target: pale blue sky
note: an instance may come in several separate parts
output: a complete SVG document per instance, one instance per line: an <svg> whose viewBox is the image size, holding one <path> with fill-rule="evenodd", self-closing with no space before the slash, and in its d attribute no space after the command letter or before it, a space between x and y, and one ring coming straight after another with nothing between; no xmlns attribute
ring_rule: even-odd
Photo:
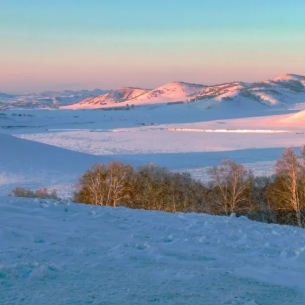
<svg viewBox="0 0 305 305"><path fill-rule="evenodd" d="M95 0L0 0L0 92L22 92L61 89L101 88L105 89L126 86L136 86L150 88L176 80L209 84L238 80L250 81L267 79L283 73L305 74L305 0L295 0L287 1L279 0L208 0L156 0L152 1L122 0L101 1Z"/></svg>

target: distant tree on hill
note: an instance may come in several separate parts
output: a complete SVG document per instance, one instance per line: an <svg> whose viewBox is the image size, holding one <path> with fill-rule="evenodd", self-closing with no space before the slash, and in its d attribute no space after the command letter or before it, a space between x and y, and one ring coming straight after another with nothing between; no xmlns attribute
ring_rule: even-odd
<svg viewBox="0 0 305 305"><path fill-rule="evenodd" d="M47 199L55 199L59 200L60 199L57 194L56 190L54 189L50 191L46 188L39 188L33 191L28 189L23 188L23 187L18 186L14 188L9 195L11 196L18 197L36 198Z"/></svg>

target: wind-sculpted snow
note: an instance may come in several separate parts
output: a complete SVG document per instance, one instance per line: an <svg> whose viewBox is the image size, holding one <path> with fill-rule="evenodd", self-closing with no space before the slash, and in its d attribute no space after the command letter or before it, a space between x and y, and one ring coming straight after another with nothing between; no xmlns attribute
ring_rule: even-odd
<svg viewBox="0 0 305 305"><path fill-rule="evenodd" d="M40 200L0 197L0 219L1 223L0 238L0 294L1 304L11 305L28 304L43 304L47 305L68 304L201 304L209 305L224 304L247 305L303 305L305 297L305 230L293 227L265 224L250 221L243 217L219 217L202 214L170 214L158 212L70 204Z"/></svg>

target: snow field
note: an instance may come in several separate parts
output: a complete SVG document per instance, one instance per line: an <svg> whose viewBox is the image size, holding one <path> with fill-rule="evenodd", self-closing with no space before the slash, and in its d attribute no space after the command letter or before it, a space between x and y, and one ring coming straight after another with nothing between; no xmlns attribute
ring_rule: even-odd
<svg viewBox="0 0 305 305"><path fill-rule="evenodd" d="M243 305L264 304L304 304L305 292L304 274L305 270L305 237L304 230L294 227L270 225L250 221L243 217L218 217L201 214L170 214L159 212L70 204L51 201L1 197L0 201L2 230L0 232L0 296L4 304L167 304L239 304Z"/></svg>

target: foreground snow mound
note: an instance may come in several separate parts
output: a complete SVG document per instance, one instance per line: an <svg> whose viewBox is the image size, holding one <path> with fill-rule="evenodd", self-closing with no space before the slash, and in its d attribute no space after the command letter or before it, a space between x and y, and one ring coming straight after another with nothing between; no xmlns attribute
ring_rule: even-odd
<svg viewBox="0 0 305 305"><path fill-rule="evenodd" d="M305 292L305 231L297 228L251 222L245 218L227 217L218 217L201 214L171 214L119 208L100 207L18 198L0 197L0 220L1 224L0 237L0 297L3 304L168 304L304 304Z"/></svg>

